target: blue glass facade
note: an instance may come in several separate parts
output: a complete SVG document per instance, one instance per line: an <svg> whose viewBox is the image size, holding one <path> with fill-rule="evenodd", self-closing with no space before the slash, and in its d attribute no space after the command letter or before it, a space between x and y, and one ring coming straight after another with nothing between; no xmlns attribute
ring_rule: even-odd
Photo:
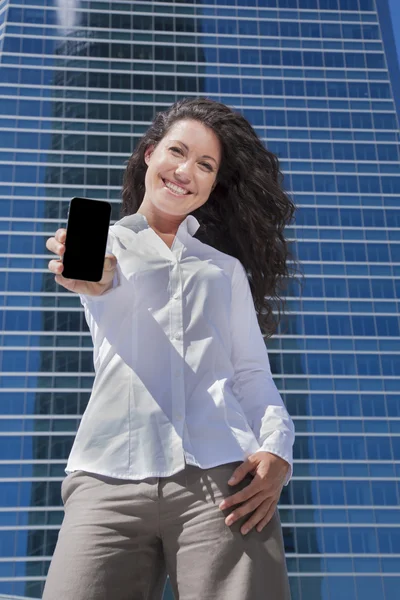
<svg viewBox="0 0 400 600"><path fill-rule="evenodd" d="M239 109L252 123L268 147L280 157L285 183L299 207L294 225L287 232L306 274L303 289L293 283L288 296L289 314L276 335L267 342L274 378L297 427L293 482L283 492L280 505L293 600L391 600L399 595L400 574L400 212L399 127L391 75L397 67L385 36L389 15L383 0L276 0L138 1L66 3L52 0L0 0L0 419L0 593L40 598L63 514L60 493L66 460L93 382L92 344L78 298L57 286L47 270L46 238L65 223L69 199L75 195L106 199L113 203L113 221L119 217L120 190L125 162L155 113L182 96L206 95Z"/></svg>

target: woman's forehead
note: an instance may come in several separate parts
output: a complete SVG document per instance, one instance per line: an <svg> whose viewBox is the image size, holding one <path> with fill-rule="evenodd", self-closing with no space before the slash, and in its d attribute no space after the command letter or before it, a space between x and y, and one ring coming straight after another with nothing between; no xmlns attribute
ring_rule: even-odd
<svg viewBox="0 0 400 600"><path fill-rule="evenodd" d="M220 155L220 144L218 138L212 129L195 120L182 120L177 122L172 126L164 137L164 139L167 143L169 140L180 141L190 148L197 146L204 146L205 149L208 149L208 154L216 154L215 159Z"/></svg>
<svg viewBox="0 0 400 600"><path fill-rule="evenodd" d="M192 137L192 139L215 138L217 142L218 140L214 132L208 127L204 125L200 122L192 119L185 119L175 122L170 128L165 137L171 138L172 137L176 137L178 135Z"/></svg>

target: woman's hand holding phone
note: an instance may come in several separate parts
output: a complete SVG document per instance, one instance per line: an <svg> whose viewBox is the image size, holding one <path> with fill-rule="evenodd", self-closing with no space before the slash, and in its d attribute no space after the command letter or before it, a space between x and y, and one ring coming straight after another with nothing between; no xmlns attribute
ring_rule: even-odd
<svg viewBox="0 0 400 600"><path fill-rule="evenodd" d="M48 265L49 270L54 273L56 282L70 291L80 294L92 296L98 296L111 289L114 276L117 265L117 260L115 256L108 254L105 257L102 277L99 282L92 282L73 279L68 279L63 277L62 273L64 266L61 260L51 260ZM65 251L66 229L59 228L53 237L48 238L46 242L46 248L60 257L62 257Z"/></svg>

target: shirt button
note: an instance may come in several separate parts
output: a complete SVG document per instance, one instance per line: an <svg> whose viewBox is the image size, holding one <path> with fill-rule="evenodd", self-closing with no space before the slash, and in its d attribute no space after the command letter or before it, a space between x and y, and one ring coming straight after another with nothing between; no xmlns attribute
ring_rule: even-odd
<svg viewBox="0 0 400 600"><path fill-rule="evenodd" d="M184 418L183 417L181 414L177 414L176 417L177 420L180 421Z"/></svg>
<svg viewBox="0 0 400 600"><path fill-rule="evenodd" d="M181 338L182 337L180 332L176 332L174 335L174 339L176 340L180 340Z"/></svg>
<svg viewBox="0 0 400 600"><path fill-rule="evenodd" d="M173 296L173 299L177 300L178 298L179 300L180 295L179 293L175 293Z"/></svg>

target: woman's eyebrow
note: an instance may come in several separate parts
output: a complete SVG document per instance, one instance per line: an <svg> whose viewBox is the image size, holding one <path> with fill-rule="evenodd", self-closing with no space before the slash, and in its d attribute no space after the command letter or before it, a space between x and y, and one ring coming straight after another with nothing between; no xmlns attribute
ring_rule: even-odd
<svg viewBox="0 0 400 600"><path fill-rule="evenodd" d="M183 146L187 150L185 151L189 151L189 149L187 145L181 141L179 140L170 140L176 142L177 142ZM216 164L218 164L216 159L211 156L207 155L203 155L202 158L205 158L213 160Z"/></svg>

